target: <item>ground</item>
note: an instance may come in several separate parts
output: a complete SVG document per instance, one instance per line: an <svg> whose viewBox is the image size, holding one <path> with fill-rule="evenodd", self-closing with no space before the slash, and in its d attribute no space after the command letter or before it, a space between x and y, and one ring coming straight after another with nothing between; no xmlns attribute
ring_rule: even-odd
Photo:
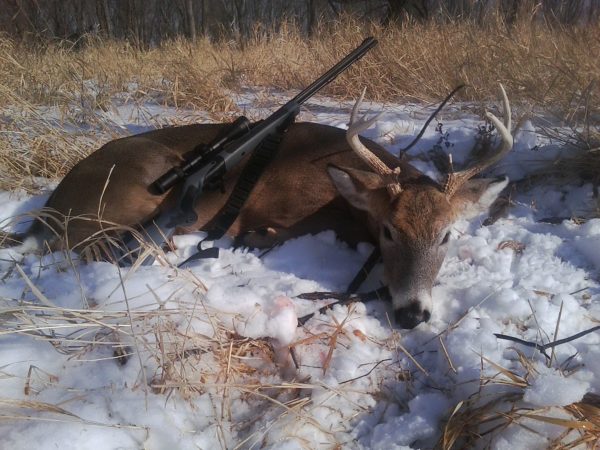
<svg viewBox="0 0 600 450"><path fill-rule="evenodd" d="M264 255L259 252L232 248L227 237L214 244L222 248L218 259L195 262L186 269L158 265L129 269L102 262L83 263L73 254L0 251L0 405L0 446L10 448L112 449L217 448L370 448L374 449L490 447L500 449L535 449L568 444L597 432L600 426L594 402L600 387L600 340L597 332L555 347L549 361L536 349L495 337L495 332L542 344L592 328L600 318L597 274L600 251L600 219L592 219L582 224L571 220L541 221L547 218L593 217L597 208L592 185L577 181L570 185L545 177L513 186L509 212L491 225L483 226L486 216L456 224L448 253L433 290L434 306L431 321L408 331L399 329L387 318L391 310L383 301L338 306L297 328L295 320L325 304L296 298L301 293L316 291L343 291L372 250L368 243L351 249L330 231L294 239ZM436 148L451 152L456 164L465 159L483 122L465 103L446 108L411 152L416 166L432 177L439 176L431 161ZM535 120L528 120L517 135L511 155L491 170L491 175L506 174L517 183L569 150L542 133ZM365 134L395 152L412 140L434 107L421 105L366 104L372 111L385 110L381 120ZM104 113L114 125L134 133L185 116L188 121L207 121L206 115L150 105L136 106L117 100ZM350 104L321 98L304 107L301 119L345 128ZM3 219L43 205L48 194L34 196L17 191L1 193ZM191 254L202 235L197 233L176 238L177 252L167 255L174 264ZM253 108L254 91L235 97L239 107L258 117L274 107ZM379 287L378 268L362 289ZM50 190L58 180L38 180ZM293 349L298 367L292 362L289 348Z"/></svg>

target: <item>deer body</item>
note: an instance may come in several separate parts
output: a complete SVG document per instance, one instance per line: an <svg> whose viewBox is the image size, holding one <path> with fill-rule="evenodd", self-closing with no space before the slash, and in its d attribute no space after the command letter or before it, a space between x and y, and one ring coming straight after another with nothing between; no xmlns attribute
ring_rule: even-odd
<svg viewBox="0 0 600 450"><path fill-rule="evenodd" d="M353 244L373 240L364 221L351 221L352 209L340 196L324 169L328 164L341 165L367 170L366 166L345 142L345 130L314 123L295 123L290 126L281 143L277 157L266 169L229 233L240 238L240 243L257 247L270 246L295 236L330 229L338 231L343 239ZM183 157L199 143L211 141L226 125L216 124L199 124L186 126L165 128L138 135L111 141L80 162L65 176L48 201L46 206L70 218L66 231L65 242L73 248L101 229L98 221L87 219L101 217L104 222L134 226L149 220L160 210L174 206L179 193L176 187L164 195L157 195L149 189L150 184L169 169L183 161ZM226 175L225 194L220 191L205 192L197 205L198 223L181 231L195 231L203 228L223 206L242 168L242 164ZM394 165L394 158L385 150L374 142L365 140L367 146ZM79 220L77 216L85 216L87 220Z"/></svg>
<svg viewBox="0 0 600 450"><path fill-rule="evenodd" d="M367 240L379 247L382 253L385 277L391 294L396 321L404 328L411 328L430 317L432 308L431 289L444 258L453 223L460 218L469 218L486 211L507 184L507 179L470 179L476 174L502 157L512 146L508 102L504 93L504 123L490 115L502 138L501 150L488 161L458 173L449 174L445 184L441 184L425 176L401 158L397 158L372 141L358 138L358 133L372 124L376 119L355 118L360 100L355 107L348 132L334 127L312 123L292 123L281 142L278 155L262 175L229 233L236 237L239 244L255 247L268 247L297 236L332 229L339 238L352 244ZM224 125L208 124L166 128L110 142L76 165L55 190L45 206L71 218L64 234L64 242L70 248L75 248L101 229L98 217L107 222L133 226L143 223L165 208L174 206L179 194L176 187L162 196L150 191L151 183L181 161L198 144L213 139ZM203 229L224 205L244 163L227 175L224 184L225 192L206 192L197 204L198 222L184 231ZM86 216L89 220L81 220L76 216Z"/></svg>

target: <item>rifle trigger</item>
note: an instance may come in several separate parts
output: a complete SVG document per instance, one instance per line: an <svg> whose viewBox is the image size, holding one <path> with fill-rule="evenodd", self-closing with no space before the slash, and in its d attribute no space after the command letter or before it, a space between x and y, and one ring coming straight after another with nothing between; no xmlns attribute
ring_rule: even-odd
<svg viewBox="0 0 600 450"><path fill-rule="evenodd" d="M221 176L209 182L205 185L204 191L206 191L213 192L218 190L222 194L226 193L224 178Z"/></svg>
<svg viewBox="0 0 600 450"><path fill-rule="evenodd" d="M195 259L214 259L219 257L219 248L217 247L212 247L205 249L197 251L199 252L195 255Z"/></svg>

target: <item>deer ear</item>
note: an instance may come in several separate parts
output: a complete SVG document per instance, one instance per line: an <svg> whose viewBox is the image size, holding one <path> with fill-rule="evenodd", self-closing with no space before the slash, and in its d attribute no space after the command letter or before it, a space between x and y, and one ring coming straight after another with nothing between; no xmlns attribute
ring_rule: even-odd
<svg viewBox="0 0 600 450"><path fill-rule="evenodd" d="M502 191L507 185L509 180L506 176L493 179L472 179L467 182L456 192L452 198L452 202L457 208L459 212L458 216L462 219L470 219L487 212L492 204L494 203Z"/></svg>
<svg viewBox="0 0 600 450"><path fill-rule="evenodd" d="M385 185L383 178L379 175L372 172L349 168L345 168L329 165L327 169L335 187L338 191L350 204L358 209L369 211L369 199L372 190L383 188Z"/></svg>

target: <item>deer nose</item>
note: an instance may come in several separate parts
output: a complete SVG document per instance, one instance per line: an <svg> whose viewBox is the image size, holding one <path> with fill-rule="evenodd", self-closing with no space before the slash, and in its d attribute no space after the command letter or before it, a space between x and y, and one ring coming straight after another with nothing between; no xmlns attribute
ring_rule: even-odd
<svg viewBox="0 0 600 450"><path fill-rule="evenodd" d="M406 307L395 310L394 314L396 323L403 329L411 329L423 322L426 322L430 319L431 315L430 311L426 309L422 309L421 305L417 302L412 302Z"/></svg>

